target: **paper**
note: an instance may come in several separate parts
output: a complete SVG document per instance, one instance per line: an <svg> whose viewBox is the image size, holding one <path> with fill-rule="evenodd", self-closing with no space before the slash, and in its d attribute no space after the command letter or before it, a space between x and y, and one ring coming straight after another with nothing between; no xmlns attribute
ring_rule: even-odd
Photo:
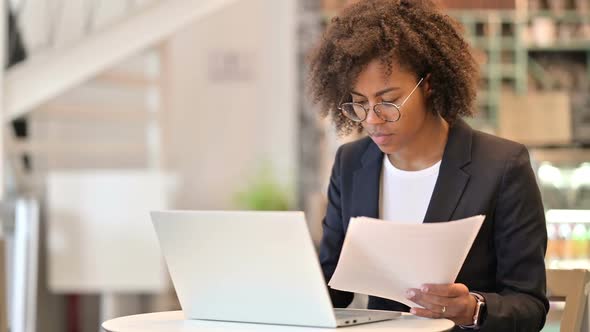
<svg viewBox="0 0 590 332"><path fill-rule="evenodd" d="M485 217L482 215L450 222L415 224L398 223L363 217L351 219L337 267L329 283L331 288L371 295L394 300L412 307L421 307L405 297L406 291L410 288L419 288L424 283L445 284L454 283L462 265L477 235Z"/></svg>

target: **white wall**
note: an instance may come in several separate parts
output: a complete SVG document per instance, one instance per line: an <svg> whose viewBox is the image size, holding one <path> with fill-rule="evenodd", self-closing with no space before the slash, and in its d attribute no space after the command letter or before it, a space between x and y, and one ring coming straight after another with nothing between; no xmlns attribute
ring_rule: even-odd
<svg viewBox="0 0 590 332"><path fill-rule="evenodd" d="M245 186L248 178L253 175L264 159L272 161L280 181L294 189L296 169L296 134L297 125L295 91L296 81L295 0L242 0L218 13L189 27L172 39L171 46L169 86L169 124L170 134L169 159L174 169L178 169L182 178L178 204L179 208L220 209L232 208L234 193Z"/></svg>

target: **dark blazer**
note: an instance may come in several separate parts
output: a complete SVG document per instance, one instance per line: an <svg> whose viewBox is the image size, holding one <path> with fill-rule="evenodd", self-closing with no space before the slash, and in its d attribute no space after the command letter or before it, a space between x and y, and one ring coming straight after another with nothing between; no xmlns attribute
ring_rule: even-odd
<svg viewBox="0 0 590 332"><path fill-rule="evenodd" d="M482 294L486 301L487 312L482 331L538 331L543 327L549 306L546 296L546 283L544 258L547 242L547 236L543 205L527 151L523 145L473 130L462 120L457 120L450 130L434 191L425 216L425 222L441 222L484 214L486 218L460 271L455 282L465 284L470 290ZM338 149L329 185L327 214L323 222L323 235L320 247L320 261L326 281L330 280L338 261L344 237L351 217L364 216L377 218L379 214L379 195L381 170L384 155L369 137L343 145ZM371 296L368 307L373 309L407 311L409 307L394 301ZM346 307L352 301L353 293L330 289L330 294L335 307Z"/></svg>

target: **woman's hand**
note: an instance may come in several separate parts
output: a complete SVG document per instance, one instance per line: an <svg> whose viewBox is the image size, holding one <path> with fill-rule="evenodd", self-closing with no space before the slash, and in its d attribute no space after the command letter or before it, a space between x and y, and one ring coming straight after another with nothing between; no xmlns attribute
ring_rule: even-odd
<svg viewBox="0 0 590 332"><path fill-rule="evenodd" d="M475 313L476 303L474 296L469 293L469 289L463 284L425 284L419 289L409 289L406 294L408 299L424 307L425 308L411 308L411 313L421 317L436 318L446 318L451 320L457 325L469 325L473 324L473 317Z"/></svg>

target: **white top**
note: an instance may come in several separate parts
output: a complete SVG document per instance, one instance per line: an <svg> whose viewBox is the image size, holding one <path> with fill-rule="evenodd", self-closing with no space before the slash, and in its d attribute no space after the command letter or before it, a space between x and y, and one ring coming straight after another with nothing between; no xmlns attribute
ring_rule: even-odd
<svg viewBox="0 0 590 332"><path fill-rule="evenodd" d="M121 317L104 322L102 326L106 331L113 332L206 332L214 331L219 332L297 332L330 332L339 331L342 329L291 326L264 324L236 323L219 321L191 320L186 320L182 311L170 311ZM454 323L447 319L424 319L409 314L405 314L398 319L380 322L346 327L342 328L343 332L371 332L375 331L402 332L421 332L448 331L454 327Z"/></svg>
<svg viewBox="0 0 590 332"><path fill-rule="evenodd" d="M422 223L426 214L427 209L438 177L441 161L425 169L417 171L407 171L396 168L385 154L383 161L381 181L380 218L384 220L411 223Z"/></svg>

